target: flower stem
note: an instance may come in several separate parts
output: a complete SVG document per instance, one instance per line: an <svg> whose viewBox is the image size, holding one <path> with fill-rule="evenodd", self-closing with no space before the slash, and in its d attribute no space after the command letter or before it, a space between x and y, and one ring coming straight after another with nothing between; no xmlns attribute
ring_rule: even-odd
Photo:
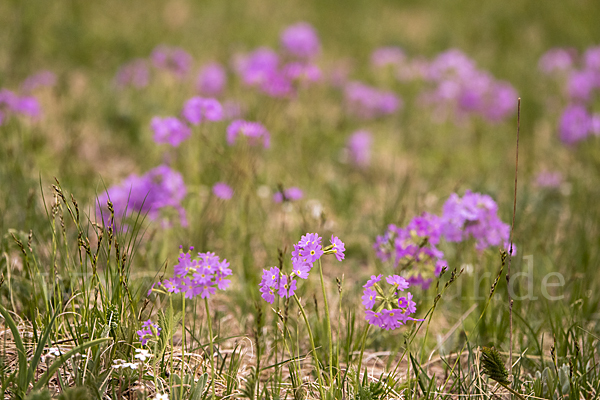
<svg viewBox="0 0 600 400"><path fill-rule="evenodd" d="M205 307L208 325L209 333L210 353L211 375L212 397L214 399L216 399L215 388L214 365L214 358L213 341L212 320L209 312L208 299L204 298Z"/></svg>
<svg viewBox="0 0 600 400"><path fill-rule="evenodd" d="M320 369L319 360L316 350L312 331L304 309L302 305L297 296L294 293L294 298L297 304L305 322L309 336L309 338L315 363L319 385L320 398L325 400L324 386L322 378Z"/></svg>
<svg viewBox="0 0 600 400"><path fill-rule="evenodd" d="M319 258L319 268L320 278L326 314L326 318L327 328L329 343L329 365L330 383L330 387L333 388L333 341L329 309L328 304L324 282L323 271L321 261Z"/></svg>
<svg viewBox="0 0 600 400"><path fill-rule="evenodd" d="M185 322L185 294L183 295L182 306L182 372L186 369L185 368L184 366L185 360L186 337ZM183 372L181 375L180 379L179 392L179 399L182 400L183 398Z"/></svg>

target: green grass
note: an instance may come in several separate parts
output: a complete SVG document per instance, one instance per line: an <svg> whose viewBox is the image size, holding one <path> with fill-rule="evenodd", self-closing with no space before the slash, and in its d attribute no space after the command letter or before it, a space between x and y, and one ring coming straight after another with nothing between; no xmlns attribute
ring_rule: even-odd
<svg viewBox="0 0 600 400"><path fill-rule="evenodd" d="M532 279L516 278L517 294L532 297L514 300L512 389L526 397L595 399L600 391L598 341L600 238L599 140L595 137L572 149L561 145L556 134L560 90L537 70L538 57L551 47L566 46L581 50L600 43L600 3L592 1L430 1L295 1L282 4L272 1L227 2L223 1L8 1L0 2L0 88L17 89L23 78L44 67L57 73L58 85L37 93L45 113L38 123L13 118L0 127L0 299L3 333L0 339L0 389L6 398L44 398L40 388L62 398L152 398L155 391L170 393L171 398L211 398L213 383L218 397L313 399L323 397L362 399L478 397L508 397L508 392L483 373L481 346L495 346L504 365L508 363L510 327L505 267L496 248L479 254L471 244L443 244L450 269L427 291L412 290L418 302L417 316L426 320L388 333L372 326L362 341L366 326L360 300L362 286L371 274L393 272L376 258L371 245L390 223L403 225L422 212L438 213L450 193L470 190L492 195L505 222L512 218L516 116L498 125L473 120L462 126L437 122L415 101L418 85L399 84L390 74L376 73L368 65L371 50L384 45L401 45L410 56L432 57L449 48L459 48L495 76L513 83L522 99L519 181L514 238L519 250L510 272L532 273ZM282 28L301 19L313 23L324 45L319 64L326 69L342 59L352 67L351 77L398 92L405 100L405 109L396 115L365 122L345 114L340 90L323 85L307 88L294 100L274 100L242 86L231 74L225 97L243 102L247 119L262 122L272 134L271 150L225 144L226 121L197 127L187 145L168 150L153 143L149 122L154 115L175 115L194 92L192 80L181 83L159 76L146 90L116 90L111 82L119 66L135 57L147 57L158 43L181 46L195 57L195 68L214 59L227 65L234 53L265 45L276 48ZM189 191L184 204L191 225L167 228L143 215L132 215L127 232L112 232L95 224L95 197L133 172L141 175L167 158L183 176ZM271 306L261 300L257 287L263 269L289 262L292 246L306 231L339 236L347 245L344 263L325 258L323 268L333 339L332 364L321 284L315 275L300 285L298 295L314 337L324 385L318 384L307 327L295 301L279 299ZM215 349L213 381L209 359L209 328L203 301L145 294L154 282L171 275L180 245L213 252L232 263L233 287L209 300ZM111 368L115 359L133 361L141 322L150 318L164 329L145 372ZM339 161L347 137L358 128L374 132L373 163L363 171ZM263 185L273 193L279 185L302 187L306 198L287 209L257 195ZM533 184L535 175L544 168L561 171L568 185L561 191L542 190ZM562 299L550 300L542 291L542 282L551 271L563 274L566 284L549 292ZM235 187L235 197L227 203L209 194L213 183L223 180ZM39 352L57 346L70 354L63 359L40 361ZM311 217L310 199L322 204L323 217ZM182 354L182 308L185 304L186 352ZM87 388L87 394L76 393L71 387ZM357 372L362 344L366 349Z"/></svg>

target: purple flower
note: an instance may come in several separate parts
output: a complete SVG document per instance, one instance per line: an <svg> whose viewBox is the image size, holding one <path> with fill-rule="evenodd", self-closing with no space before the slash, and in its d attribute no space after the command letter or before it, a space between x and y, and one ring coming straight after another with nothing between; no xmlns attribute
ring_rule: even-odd
<svg viewBox="0 0 600 400"><path fill-rule="evenodd" d="M174 277L170 279L164 280L161 284L166 290L172 293L184 293L186 298L192 298L199 295L203 298L208 298L214 294L217 289L224 290L229 286L230 282L226 277L232 275L232 271L228 268L229 264L226 260L220 261L220 258L213 253L198 253L197 257L193 258L190 252L194 249L191 247L189 251L179 253L178 262L174 267Z"/></svg>
<svg viewBox="0 0 600 400"><path fill-rule="evenodd" d="M317 34L314 28L309 24L305 22L301 22L288 26L281 35L281 43L283 48L289 53L300 58L311 58L316 56L320 51L320 42Z"/></svg>
<svg viewBox="0 0 600 400"><path fill-rule="evenodd" d="M177 147L191 135L191 129L187 126L176 117L167 117L163 118L159 117L154 117L151 121L151 128L154 132L154 141L159 144L169 144L174 147Z"/></svg>
<svg viewBox="0 0 600 400"><path fill-rule="evenodd" d="M300 249L300 256L304 262L313 263L317 261L324 253L321 244L314 242L310 242Z"/></svg>
<svg viewBox="0 0 600 400"><path fill-rule="evenodd" d="M600 46L595 46L597 47L592 47L587 49L584 55L584 64L586 69L598 72L600 72Z"/></svg>
<svg viewBox="0 0 600 400"><path fill-rule="evenodd" d="M294 258L292 259L293 263L293 274L298 277L302 279L307 279L311 270L313 266L314 265L310 262L304 261L298 258Z"/></svg>
<svg viewBox="0 0 600 400"><path fill-rule="evenodd" d="M223 119L223 109L220 103L216 99L210 98L203 98L195 96L189 99L185 104L182 113L187 121L194 125L200 124L203 120L214 121L219 121Z"/></svg>
<svg viewBox="0 0 600 400"><path fill-rule="evenodd" d="M373 275L371 277L363 287L368 288L372 287L374 285L379 282L382 278L382 276L381 274L377 276Z"/></svg>
<svg viewBox="0 0 600 400"><path fill-rule="evenodd" d="M233 194L233 189L225 183L221 182L217 182L213 187L212 190L214 195L219 198L225 200L229 200L232 198Z"/></svg>
<svg viewBox="0 0 600 400"><path fill-rule="evenodd" d="M349 112L356 115L361 118L368 119L374 118L395 113L402 107L402 100L395 94L388 91L381 91L375 88L359 82L352 82L346 85L345 92L345 99Z"/></svg>
<svg viewBox="0 0 600 400"><path fill-rule="evenodd" d="M251 86L260 85L270 80L272 76L278 72L279 58L277 54L272 50L266 47L262 47L248 54L237 56L234 62L236 71L241 77L244 83Z"/></svg>
<svg viewBox="0 0 600 400"><path fill-rule="evenodd" d="M538 173L535 179L536 186L544 188L559 188L563 181L563 177L561 173L556 171L554 172L547 171L543 171Z"/></svg>
<svg viewBox="0 0 600 400"><path fill-rule="evenodd" d="M371 152L372 136L370 132L362 130L360 130L353 133L349 138L347 142L347 147L350 159L354 164L360 167L365 167L369 165L370 161Z"/></svg>
<svg viewBox="0 0 600 400"><path fill-rule="evenodd" d="M389 47L382 47L377 49L372 53L371 58L371 63L373 66L378 68L390 66L398 66L402 64L405 60L406 56L403 50L398 47L391 46Z"/></svg>
<svg viewBox="0 0 600 400"><path fill-rule="evenodd" d="M574 71L570 74L568 82L568 92L571 99L574 100L588 101L590 99L592 91L599 86L600 81L598 75L598 73L590 70L584 70L582 71Z"/></svg>
<svg viewBox="0 0 600 400"><path fill-rule="evenodd" d="M270 148L270 135L266 128L261 124L257 122L251 122L243 120L234 120L227 128L227 141L229 145L233 145L240 134L247 137L250 145L255 145L262 140L263 148Z"/></svg>
<svg viewBox="0 0 600 400"><path fill-rule="evenodd" d="M227 77L226 72L222 65L218 63L210 63L203 67L198 74L196 82L196 87L199 93L209 96L219 96L223 91L227 82Z"/></svg>
<svg viewBox="0 0 600 400"><path fill-rule="evenodd" d="M376 302L377 292L371 288L369 287L363 291L362 302L362 304L366 307L364 308L370 309L374 306Z"/></svg>
<svg viewBox="0 0 600 400"><path fill-rule="evenodd" d="M303 191L296 187L291 187L283 190L283 194L279 191L273 195L273 201L276 203L281 203L284 199L287 201L295 201L299 200L303 198Z"/></svg>
<svg viewBox="0 0 600 400"><path fill-rule="evenodd" d="M149 171L144 176L131 175L120 184L110 187L106 192L97 198L97 211L106 226L112 225L113 221L110 220L110 214L107 208L107 201L110 200L113 204L116 221L135 212L147 213L149 218L153 220L158 218L160 211L168 207L173 208L179 212L181 224L186 227L187 222L184 210L181 203L186 194L186 188L182 176L165 165L162 165Z"/></svg>
<svg viewBox="0 0 600 400"><path fill-rule="evenodd" d="M345 244L337 237L332 235L330 240L332 248L331 249L338 261L342 261L345 257Z"/></svg>
<svg viewBox="0 0 600 400"><path fill-rule="evenodd" d="M290 297L294 295L297 288L297 283L295 279L286 275L282 274L280 280L278 293L280 297Z"/></svg>
<svg viewBox="0 0 600 400"><path fill-rule="evenodd" d="M574 59L574 52L570 49L556 48L550 50L543 54L539 61L538 65L540 70L547 74L551 74L557 72L564 72L569 70L573 67Z"/></svg>
<svg viewBox="0 0 600 400"><path fill-rule="evenodd" d="M563 112L560 122L559 130L560 140L567 145L572 145L584 139L589 135L591 128L591 118L584 106L575 104L567 107Z"/></svg>
<svg viewBox="0 0 600 400"><path fill-rule="evenodd" d="M151 320L146 320L142 325L142 329L136 332L142 345L146 345L149 340L157 338L160 336L161 328L157 324L153 324Z"/></svg>
<svg viewBox="0 0 600 400"><path fill-rule="evenodd" d="M259 285L259 290L263 299L269 303L272 304L275 298L275 292L279 290L279 285L281 278L281 273L278 267L273 267L269 270L263 270L263 274L262 279Z"/></svg>
<svg viewBox="0 0 600 400"><path fill-rule="evenodd" d="M177 47L171 47L163 45L158 45L153 51L151 55L152 62L156 68L165 70L170 72L179 78L185 77L191 68L192 58L185 50Z"/></svg>
<svg viewBox="0 0 600 400"><path fill-rule="evenodd" d="M392 285L392 290L385 290L379 286L381 275L377 277L372 277L364 286L362 301L366 313L365 317L369 324L375 325L387 330L393 330L403 325L409 320L418 320L409 316L416 312L416 305L412 300L412 294L407 291L406 296L400 297L398 290L403 290L409 287L408 282L401 277L396 275L387 277L386 282Z"/></svg>
<svg viewBox="0 0 600 400"><path fill-rule="evenodd" d="M21 93L30 93L34 91L40 87L50 87L56 85L56 76L53 72L46 70L35 73L32 75L25 79L21 85Z"/></svg>
<svg viewBox="0 0 600 400"><path fill-rule="evenodd" d="M308 63L295 62L287 64L283 67L283 73L289 80L304 83L316 82L322 79L322 75L321 71L318 66Z"/></svg>
<svg viewBox="0 0 600 400"><path fill-rule="evenodd" d="M123 65L118 71L115 77L115 82L118 88L122 88L128 86L132 86L139 89L147 86L150 78L150 74L147 61L143 59L136 59Z"/></svg>
<svg viewBox="0 0 600 400"><path fill-rule="evenodd" d="M406 277L402 278L396 275L388 283L396 282L399 286L404 287L405 279L412 284L420 284L424 288L432 278L439 274L443 265L446 265L443 252L435 246L439 243L441 232L441 222L439 217L425 213L423 215L413 218L405 228L400 228L395 225L389 225L386 234L377 237L374 247L378 258L385 262L391 260L394 266L406 270ZM423 279L410 281L414 276L418 276Z"/></svg>
<svg viewBox="0 0 600 400"><path fill-rule="evenodd" d="M403 290L408 288L409 287L409 283L402 277L398 275L387 276L386 281L387 283L392 285L398 290L403 291Z"/></svg>
<svg viewBox="0 0 600 400"><path fill-rule="evenodd" d="M457 194L452 194L443 207L443 214L441 218L441 233L449 242L455 242L467 240L470 238L474 238L476 242L476 249L481 251L492 246L500 246L509 239L510 227L501 221L498 215L498 206L490 196L470 192L467 190L462 199Z"/></svg>

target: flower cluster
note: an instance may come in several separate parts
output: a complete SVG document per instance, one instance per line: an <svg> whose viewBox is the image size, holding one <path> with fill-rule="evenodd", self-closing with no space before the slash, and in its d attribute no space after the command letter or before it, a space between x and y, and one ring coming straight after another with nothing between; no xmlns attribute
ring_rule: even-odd
<svg viewBox="0 0 600 400"><path fill-rule="evenodd" d="M322 247L322 239L317 233L308 233L302 236L299 242L295 244L292 253L292 272L288 275L281 272L279 268L273 267L268 270L263 270L263 274L262 279L259 285L259 290L263 299L269 303L273 303L276 294L282 297L289 297L293 296L297 288L297 282L295 278L307 279L314 264L325 254L333 254L339 262L345 258L345 245L339 238L332 235L330 241L330 246Z"/></svg>
<svg viewBox="0 0 600 400"><path fill-rule="evenodd" d="M223 119L223 107L216 99L210 98L204 98L196 96L189 99L184 105L182 113L185 119L190 123L194 125L199 125L203 120L214 121L219 121Z"/></svg>
<svg viewBox="0 0 600 400"><path fill-rule="evenodd" d="M397 67L402 65L406 59L406 55L402 49L398 47L391 46L389 47L382 47L377 49L372 53L371 58L371 63L374 67L379 68L391 66Z"/></svg>
<svg viewBox="0 0 600 400"><path fill-rule="evenodd" d="M281 35L281 42L282 46L287 53L299 58L311 58L317 56L320 51L320 41L316 30L309 24L305 22L300 22L287 27Z"/></svg>
<svg viewBox="0 0 600 400"><path fill-rule="evenodd" d="M600 113L595 113L589 110L594 104L594 95L600 91L600 46L588 48L581 58L574 49L555 48L548 51L541 58L539 64L540 69L546 73L563 82L565 87L567 104L561 115L558 128L560 141L568 145L573 145L585 139L591 135L600 136Z"/></svg>
<svg viewBox="0 0 600 400"><path fill-rule="evenodd" d="M171 293L184 293L186 298L192 298L199 295L203 298L208 298L215 293L217 289L226 291L231 281L225 278L233 274L226 259L220 262L220 258L213 253L208 252L204 253L198 253L197 257L193 258L190 252L194 249L191 246L188 252L181 252L178 259L178 264L174 266L174 277L167 279L159 284Z"/></svg>
<svg viewBox="0 0 600 400"><path fill-rule="evenodd" d="M223 200L230 200L233 196L234 191L233 190L230 186L223 182L218 182L213 186L212 190L214 195L219 198Z"/></svg>
<svg viewBox="0 0 600 400"><path fill-rule="evenodd" d="M554 189L559 188L562 184L564 180L563 176L560 172L556 171L540 171L536 176L535 181L535 185L542 188L550 188Z"/></svg>
<svg viewBox="0 0 600 400"><path fill-rule="evenodd" d="M19 90L23 93L31 93L41 87L51 87L55 85L57 80L56 75L52 72L47 70L43 70L36 73L26 78L22 83Z"/></svg>
<svg viewBox="0 0 600 400"><path fill-rule="evenodd" d="M360 82L355 81L347 84L345 88L345 100L348 110L351 114L356 115L361 118L368 119L374 118L395 113L401 108L403 103L399 97L392 92L378 89Z"/></svg>
<svg viewBox="0 0 600 400"><path fill-rule="evenodd" d="M157 338L160 336L161 328L156 324L152 323L150 319L142 323L142 329L136 332L142 345L146 345L149 340ZM137 355L136 358L140 358Z"/></svg>
<svg viewBox="0 0 600 400"><path fill-rule="evenodd" d="M441 223L440 218L434 215L426 213L412 219L406 227L402 228L392 224L388 226L387 232L383 236L378 236L374 245L377 257L384 261L392 261L394 267L404 271L409 283L413 285L420 285L423 289L427 289L434 277L439 275L443 267L447 265L443 252L436 247L440 240Z"/></svg>
<svg viewBox="0 0 600 400"><path fill-rule="evenodd" d="M362 303L365 307L366 313L365 317L369 324L378 326L383 329L389 330L393 330L403 325L408 321L420 321L410 316L416 312L416 304L412 299L412 294L409 292L403 293L410 285L406 279L397 275L387 276L386 281L390 286L386 291L381 286L382 275L377 276L373 275L364 286L362 299Z"/></svg>
<svg viewBox="0 0 600 400"><path fill-rule="evenodd" d="M148 66L148 62L144 59L135 59L123 65L118 71L115 77L115 83L118 88L123 88L128 86L132 86L139 89L146 87L149 83L150 77L150 71Z"/></svg>
<svg viewBox="0 0 600 400"><path fill-rule="evenodd" d="M434 87L423 93L421 97L424 103L434 105L439 113L443 114L450 111L451 115L462 116L477 115L493 122L501 121L514 113L516 109L517 92L509 83L497 80L487 72L477 69L475 62L459 50L453 49L440 54L430 63L426 80Z"/></svg>
<svg viewBox="0 0 600 400"><path fill-rule="evenodd" d="M461 198L455 193L450 196L443 206L443 214L441 218L441 232L445 239L450 242L455 242L464 241L474 237L476 243L476 250L483 250L492 246L502 246L508 250L510 229L509 225L501 221L498 215L498 206L490 196L466 191L465 195Z"/></svg>
<svg viewBox="0 0 600 400"><path fill-rule="evenodd" d="M191 129L184 123L176 117L167 117L163 118L159 117L153 117L150 124L154 134L153 140L159 144L169 144L174 147L178 147L181 143L191 136Z"/></svg>
<svg viewBox="0 0 600 400"><path fill-rule="evenodd" d="M187 226L186 215L181 203L186 194L186 187L180 174L165 165L161 165L140 176L133 174L124 180L121 184L110 187L106 192L97 198L97 212L107 226L112 224L110 213L107 208L107 200L111 201L114 208L115 217L119 219L135 212L148 213L149 218L153 220L157 218L162 208L173 207L179 212L181 226Z"/></svg>
<svg viewBox="0 0 600 400"><path fill-rule="evenodd" d="M211 63L204 66L197 75L196 86L197 91L203 95L210 96L219 96L223 91L227 82L227 75L225 70L221 64L217 63Z"/></svg>
<svg viewBox="0 0 600 400"><path fill-rule="evenodd" d="M0 127L6 119L12 114L26 116L33 119L40 117L41 113L41 108L36 98L29 96L21 96L7 89L0 89Z"/></svg>
<svg viewBox="0 0 600 400"><path fill-rule="evenodd" d="M270 148L270 135L266 128L261 124L257 122L251 122L243 120L233 120L227 128L227 142L229 145L233 145L240 134L248 138L249 144L254 145L261 141L264 148Z"/></svg>
<svg viewBox="0 0 600 400"><path fill-rule="evenodd" d="M193 60L189 53L182 49L177 47L171 47L164 45L158 45L153 51L151 55L151 59L154 66L158 69L166 70L179 78L185 77L190 70L191 66Z"/></svg>
<svg viewBox="0 0 600 400"><path fill-rule="evenodd" d="M280 190L273 195L273 201L276 203L280 203L284 201L284 200L289 201L297 201L303 198L303 192L300 188L296 187L290 187L283 190L283 194Z"/></svg>
<svg viewBox="0 0 600 400"><path fill-rule="evenodd" d="M352 163L357 166L363 168L368 166L370 162L372 137L371 132L360 130L355 132L348 138L346 147L347 149L349 158Z"/></svg>

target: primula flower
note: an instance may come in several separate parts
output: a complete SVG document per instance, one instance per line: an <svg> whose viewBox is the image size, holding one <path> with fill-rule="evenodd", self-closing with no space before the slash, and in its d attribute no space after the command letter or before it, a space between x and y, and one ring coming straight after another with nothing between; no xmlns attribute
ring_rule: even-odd
<svg viewBox="0 0 600 400"><path fill-rule="evenodd" d="M535 185L542 188L559 188L563 182L564 179L561 173L556 171L552 172L553 171L543 171L538 173L535 179Z"/></svg>
<svg viewBox="0 0 600 400"><path fill-rule="evenodd" d="M410 316L416 312L416 303L412 301L412 294L408 291L404 297L399 294L409 287L408 282L403 278L396 275L387 277L385 281L393 286L386 290L380 286L381 274L378 277L372 276L370 280L365 284L362 298L366 313L365 318L371 324L387 330L393 330L403 325L408 321L420 321Z"/></svg>
<svg viewBox="0 0 600 400"><path fill-rule="evenodd" d="M405 60L406 56L403 50L398 47L391 46L389 47L382 47L377 49L372 53L371 58L371 64L375 67L380 68L390 66L398 66L402 64Z"/></svg>
<svg viewBox="0 0 600 400"><path fill-rule="evenodd" d="M219 198L225 200L230 200L233 196L233 190L230 186L223 182L218 182L213 186L212 190L214 195Z"/></svg>
<svg viewBox="0 0 600 400"><path fill-rule="evenodd" d="M369 165L371 156L371 152L372 136L370 132L361 130L355 132L349 137L346 145L351 162L357 166L363 168Z"/></svg>
<svg viewBox="0 0 600 400"><path fill-rule="evenodd" d="M50 87L55 85L57 80L56 76L53 72L46 70L36 73L26 78L21 85L20 91L23 93L30 93L34 91L40 87Z"/></svg>
<svg viewBox="0 0 600 400"><path fill-rule="evenodd" d="M344 244L339 238L332 235L331 240L330 238L331 245L331 249L330 251L334 254L338 261L342 261L345 257L344 253L346 249Z"/></svg>
<svg viewBox="0 0 600 400"><path fill-rule="evenodd" d="M433 87L421 93L421 101L425 104L433 105L437 115L448 115L459 120L465 116L478 115L492 122L498 122L513 114L516 110L516 100L518 96L516 90L507 82L497 80L488 72L477 69L475 62L459 50L451 49L438 55L430 64L426 79Z"/></svg>
<svg viewBox="0 0 600 400"><path fill-rule="evenodd" d="M0 124L11 114L19 114L34 119L38 119L41 115L41 107L38 101L35 97L27 96L20 96L10 90L4 89L0 89Z"/></svg>
<svg viewBox="0 0 600 400"><path fill-rule="evenodd" d="M270 303L274 301L276 293L281 297L288 297L293 296L297 288L297 282L295 278L307 279L312 268L314 262L318 261L324 254L334 254L340 262L344 257L345 245L336 237L332 236L332 245L322 248L322 238L316 233L308 233L302 236L298 243L294 244L294 248L291 259L292 263L292 271L289 276L284 274L276 267L263 271L262 279L259 285L259 290L264 300Z"/></svg>
<svg viewBox="0 0 600 400"><path fill-rule="evenodd" d="M187 191L181 174L171 169L165 165L161 165L140 176L133 174L124 180L121 184L110 187L107 191L98 197L96 202L98 216L102 218L106 227L112 223L110 219L110 213L107 208L107 200L111 201L114 208L115 218L119 219L135 212L146 213L151 220L157 219L162 209L173 208L179 212L181 225L186 227L187 223L186 215L181 203L185 197Z"/></svg>
<svg viewBox="0 0 600 400"><path fill-rule="evenodd" d="M295 201L299 200L303 198L303 191L296 187L291 187L283 190L283 194L279 191L273 195L273 201L276 203L281 203L284 199L287 201Z"/></svg>
<svg viewBox="0 0 600 400"><path fill-rule="evenodd" d="M564 72L569 70L573 67L574 61L574 52L570 49L556 48L549 50L543 54L539 61L538 65L540 70L547 74L558 72Z"/></svg>
<svg viewBox="0 0 600 400"><path fill-rule="evenodd" d="M153 324L151 320L146 320L142 325L142 329L136 332L142 345L146 345L149 340L157 338L160 336L161 328L157 324Z"/></svg>
<svg viewBox="0 0 600 400"><path fill-rule="evenodd" d="M115 83L118 88L122 88L128 86L132 86L139 89L147 86L150 79L150 73L147 61L143 59L136 59L129 62L120 67L115 77Z"/></svg>
<svg viewBox="0 0 600 400"><path fill-rule="evenodd" d="M446 265L443 252L437 248L440 238L440 218L434 215L425 213L412 219L406 227L400 228L393 224L389 225L386 234L377 237L374 247L378 258L385 262L389 260L406 275L406 279L413 285L418 284L424 289L428 288L433 278L440 274L442 267Z"/></svg>
<svg viewBox="0 0 600 400"><path fill-rule="evenodd" d="M163 118L159 117L154 117L151 121L151 127L154 132L154 141L159 144L169 144L174 147L178 147L181 143L191 136L191 129L187 126L176 117L167 117Z"/></svg>
<svg viewBox="0 0 600 400"><path fill-rule="evenodd" d="M240 134L248 138L249 144L254 145L261 141L264 148L270 148L270 135L266 128L261 124L257 122L251 122L243 120L234 120L227 128L227 142L229 145L233 145Z"/></svg>
<svg viewBox="0 0 600 400"><path fill-rule="evenodd" d="M301 22L288 26L281 35L281 43L283 48L290 54L300 58L311 58L316 56L320 51L320 42L317 34L314 28L309 24L305 22Z"/></svg>
<svg viewBox="0 0 600 400"><path fill-rule="evenodd" d="M402 101L394 92L380 90L359 82L351 82L345 86L345 100L349 112L356 115L361 118L370 119L395 113L402 107Z"/></svg>
<svg viewBox="0 0 600 400"><path fill-rule="evenodd" d="M214 121L219 121L223 119L223 107L216 99L210 98L204 98L196 96L189 99L185 104L182 113L187 121L194 125L199 125L203 120Z"/></svg>
<svg viewBox="0 0 600 400"><path fill-rule="evenodd" d="M510 227L501 221L498 215L498 206L490 196L466 191L465 195L461 198L456 194L452 194L443 206L443 214L441 218L441 233L445 239L451 242L455 242L467 240L470 238L474 238L476 242L476 249L481 251L492 246L502 246L506 247L505 243L509 240Z"/></svg>
<svg viewBox="0 0 600 400"><path fill-rule="evenodd" d="M153 51L151 55L151 60L156 68L165 70L170 72L179 78L183 78L190 70L193 59L185 50L177 47L171 47L163 45L158 45Z"/></svg>
<svg viewBox="0 0 600 400"><path fill-rule="evenodd" d="M226 72L222 65L218 63L210 63L202 68L197 76L196 85L197 91L203 95L212 96L219 96L223 91L227 82L227 77Z"/></svg>
<svg viewBox="0 0 600 400"><path fill-rule="evenodd" d="M233 275L227 260L220 261L220 258L213 253L208 252L204 253L197 253L197 257L193 258L190 252L194 249L191 246L188 252L181 252L178 258L178 263L174 267L174 277L161 282L160 285L166 290L171 293L184 293L186 298L192 298L199 295L203 298L208 298L215 294L217 289L224 290L229 286L230 282L226 277Z"/></svg>

